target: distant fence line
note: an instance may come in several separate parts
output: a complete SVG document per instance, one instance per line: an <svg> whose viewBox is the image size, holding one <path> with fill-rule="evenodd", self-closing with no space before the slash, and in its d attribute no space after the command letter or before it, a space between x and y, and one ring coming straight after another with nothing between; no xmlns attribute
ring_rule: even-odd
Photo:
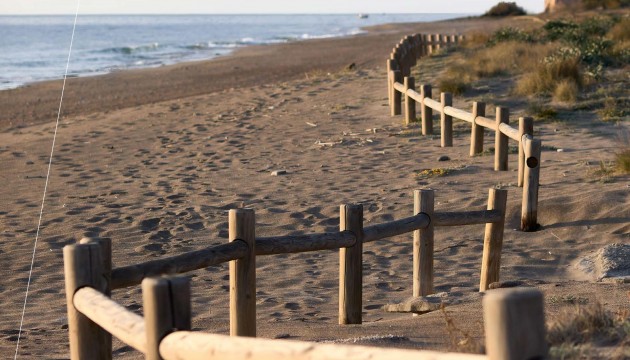
<svg viewBox="0 0 630 360"><path fill-rule="evenodd" d="M453 107L453 96L447 92L441 92L440 101L432 100L432 86L424 84L419 86L420 93L416 91L415 79L411 75L411 69L417 64L417 60L424 56L429 55L443 48L458 44L465 39L462 35L422 34L405 36L393 49L387 62L388 94L391 116L402 114L402 102L404 96L404 118L407 125L416 119L416 103L421 107L421 126L423 135L433 134L433 110L440 114L441 147L453 147L453 118L471 123L471 135L470 156L474 156L483 152L484 128L495 131L494 164L494 171L508 171L508 139L518 141L518 171L517 186L523 188L521 212L521 231L533 231L538 228L537 217L541 145L540 140L533 137L533 119L529 117L520 117L518 129L509 125L509 107L496 107L495 119L487 118L485 102L474 102L470 112Z"/></svg>
<svg viewBox="0 0 630 360"><path fill-rule="evenodd" d="M363 244L413 231L413 296L423 296L433 293L434 227L439 226L455 226L486 223L479 290L486 291L490 284L499 280L500 259L503 239L507 190L490 189L487 209L467 212L435 212L433 190L415 190L414 195L414 216L371 226L363 227L363 209L361 205L341 205L340 210L340 231L335 233L280 236L261 238L255 237L255 215L253 209L237 209L229 211L229 243L162 259L112 269L110 239L82 239L79 244L64 247L64 261L71 359L112 359L112 335L146 355L146 359L196 359L243 358L250 353L252 359L305 359L314 356L323 359L345 359L342 354L362 354L373 359L518 359L506 353L522 354L525 350L538 357L546 354L542 308L542 296L537 292L528 291L487 296L484 307L487 314L486 327L499 329L487 340L488 356L393 349L381 349L275 340L229 338L224 336L189 332L191 321L189 282L184 278L151 277L167 274L182 273L230 261L230 335L256 337L256 256L336 249L340 249L339 324L362 324L362 292ZM135 314L109 298L111 290L136 285L142 282L144 318ZM540 318L540 323L525 322L535 327L523 329L523 322L509 314ZM515 342L522 332L529 334L543 334L542 340ZM500 308L519 308L517 312L500 312Z"/></svg>

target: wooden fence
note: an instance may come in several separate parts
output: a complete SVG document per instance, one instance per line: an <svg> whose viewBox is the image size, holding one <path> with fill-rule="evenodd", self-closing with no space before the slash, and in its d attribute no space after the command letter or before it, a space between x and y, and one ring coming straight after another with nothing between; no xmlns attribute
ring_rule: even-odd
<svg viewBox="0 0 630 360"><path fill-rule="evenodd" d="M415 79L411 76L411 70L419 58L456 44L463 40L462 35L430 35L417 34L404 37L394 48L387 62L388 80L388 93L391 115L400 115L402 111L402 102L404 96L404 117L406 125L416 119L416 104L420 105L422 134L427 135L433 134L433 110L440 114L441 147L453 147L453 118L471 123L471 135L470 156L474 156L483 152L484 128L495 132L494 162L494 171L508 171L508 139L518 142L518 186L523 188L521 220L521 231L533 231L537 229L537 212L541 146L540 140L533 138L533 119L528 117L520 117L518 129L509 125L509 108L496 106L495 119L487 118L485 102L474 102L471 112L453 107L452 94L443 91L440 95L440 101L432 100L432 86L424 84L419 86L420 92L416 91Z"/></svg>
<svg viewBox="0 0 630 360"><path fill-rule="evenodd" d="M486 291L490 283L498 281L507 196L507 190L490 189L487 209L467 212L434 212L434 190L415 190L414 195L414 216L377 225L363 227L363 209L361 205L343 205L340 209L340 232L255 238L255 212L249 208L229 211L229 243L162 259L112 269L110 240L82 239L79 244L64 247L64 262L71 359L112 359L112 335L146 355L146 359L248 359L348 359L356 356L374 359L521 359L523 352L542 357L546 351L543 326L542 297L538 292L522 291L486 296L486 332L492 332L488 342L488 356L330 345L291 341L233 338L217 335L189 332L191 321L189 282L184 278L152 278L159 275L188 272L229 261L230 295L230 335L256 337L256 256L340 249L339 300L339 324L360 324L362 305L362 250L365 243L413 232L413 296L433 294L433 248L435 227L477 224L486 224L480 284L480 291ZM128 310L110 299L111 290L136 285L142 283L144 318Z"/></svg>

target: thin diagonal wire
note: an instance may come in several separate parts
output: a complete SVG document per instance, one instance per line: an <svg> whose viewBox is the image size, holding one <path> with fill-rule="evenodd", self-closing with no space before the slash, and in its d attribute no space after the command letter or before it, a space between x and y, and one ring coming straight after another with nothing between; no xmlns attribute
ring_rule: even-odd
<svg viewBox="0 0 630 360"><path fill-rule="evenodd" d="M60 117L67 78L77 22L80 4L80 0L77 0L77 4L75 14L67 61L66 65L59 105L52 144L43 196L42 199L39 217L35 240L33 248L32 256L28 279L21 318L15 353L14 360L17 359L19 351L20 340L22 332L28 297L32 276L36 253L37 246L42 220L47 191L51 170L54 151Z"/></svg>

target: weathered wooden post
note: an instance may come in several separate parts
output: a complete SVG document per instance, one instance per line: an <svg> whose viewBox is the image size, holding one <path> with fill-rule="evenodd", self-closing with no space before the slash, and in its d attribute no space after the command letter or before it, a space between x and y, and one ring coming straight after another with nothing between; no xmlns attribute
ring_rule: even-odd
<svg viewBox="0 0 630 360"><path fill-rule="evenodd" d="M452 106L452 94L447 92L441 92L441 116L440 120L441 124L441 147L453 147L453 128L452 117L445 114L445 107L449 107Z"/></svg>
<svg viewBox="0 0 630 360"><path fill-rule="evenodd" d="M486 340L486 352L489 360L525 360L544 359L548 358L548 352L545 331L544 306L542 293L538 290L531 288L517 288L515 289L498 289L487 292L483 299L484 321Z"/></svg>
<svg viewBox="0 0 630 360"><path fill-rule="evenodd" d="M395 59L393 53L390 58L391 59L388 59L386 64L388 81L388 97L390 109L390 113L392 111L393 105L393 84L394 80L393 71L398 69L398 65Z"/></svg>
<svg viewBox="0 0 630 360"><path fill-rule="evenodd" d="M145 278L142 282L143 309L147 339L147 348L146 359L151 360L161 360L162 358L159 352L159 347L163 338L170 333L177 330L182 331L191 330L191 300L190 283L187 277L160 277L156 278Z"/></svg>
<svg viewBox="0 0 630 360"><path fill-rule="evenodd" d="M414 231L413 250L413 297L426 296L434 293L433 285L434 273L433 265L434 253L434 226L432 221L427 228ZM434 190L427 189L423 190L414 190L414 215L425 213L432 219L434 212Z"/></svg>
<svg viewBox="0 0 630 360"><path fill-rule="evenodd" d="M103 274L104 280L103 287L101 292L111 298L112 261L112 244L110 238L97 238L83 237L79 242L79 244L96 244L100 249L101 256L103 263ZM102 341L107 347L106 351L111 357L112 351L112 337L110 333L104 330L101 334L105 337Z"/></svg>
<svg viewBox="0 0 630 360"><path fill-rule="evenodd" d="M422 102L421 111L421 115L422 135L428 135L433 134L433 117L432 108L426 105L424 99L432 97L432 90L431 85L425 84L421 86L421 94Z"/></svg>
<svg viewBox="0 0 630 360"><path fill-rule="evenodd" d="M529 135L533 136L533 118L529 117L520 117L519 120L519 141L518 148L519 146L518 178L517 183L519 188L523 186L525 166L525 154L524 150L525 146L524 141L524 135Z"/></svg>
<svg viewBox="0 0 630 360"><path fill-rule="evenodd" d="M412 89L410 90L415 90L415 82L413 77L404 77L404 85L405 93L404 97L405 105L405 125L409 125L411 122L415 121L416 115L416 101L409 96L408 97L407 90Z"/></svg>
<svg viewBox="0 0 630 360"><path fill-rule="evenodd" d="M428 34L427 37L427 46L428 44L427 51L428 55L430 55L434 54L435 50L434 41L435 40L432 34Z"/></svg>
<svg viewBox="0 0 630 360"><path fill-rule="evenodd" d="M392 84L393 93L392 91L393 99L393 105L391 111L391 116L400 115L401 113L401 107L402 95L399 91L395 89ZM403 78L401 70L393 70L393 83L403 83Z"/></svg>
<svg viewBox="0 0 630 360"><path fill-rule="evenodd" d="M485 102L473 102L472 115L473 118L471 132L471 138L470 157L483 152L484 128L476 123L476 118L480 116L483 117L485 116Z"/></svg>
<svg viewBox="0 0 630 360"><path fill-rule="evenodd" d="M422 41L422 47L421 45L422 52L422 56L427 56L429 53L429 38L426 33L421 35Z"/></svg>
<svg viewBox="0 0 630 360"><path fill-rule="evenodd" d="M101 248L97 243L66 245L63 250L66 299L67 303L69 338L70 342L70 359L75 360L106 359L112 359L111 344L111 338L107 332L76 309L73 302L75 292L81 288L88 286L105 293L107 287Z"/></svg>
<svg viewBox="0 0 630 360"><path fill-rule="evenodd" d="M503 134L500 129L500 125L503 123L505 124L509 124L509 108L503 107L496 107L496 121L495 138L494 171L508 171L508 139L507 135Z"/></svg>
<svg viewBox="0 0 630 360"><path fill-rule="evenodd" d="M363 230L363 209L362 205L342 205L340 208L340 231L349 231L355 235L356 241L354 245L350 247L340 249L339 301L339 325L352 324L362 324L362 268Z"/></svg>
<svg viewBox="0 0 630 360"><path fill-rule="evenodd" d="M435 45L435 52L438 53L439 53L442 47L442 43L441 34L435 34L433 37L436 44Z"/></svg>
<svg viewBox="0 0 630 360"><path fill-rule="evenodd" d="M501 214L501 221L494 223L486 223L484 242L480 282L480 292L486 291L491 283L499 281L501 252L502 248L507 200L507 190L501 189L489 189L488 210L498 210Z"/></svg>
<svg viewBox="0 0 630 360"><path fill-rule="evenodd" d="M229 241L244 241L248 246L249 250L247 255L241 259L229 262L230 287L230 335L235 336L243 336L256 337L256 299L255 244L255 214L253 209L233 209L229 211Z"/></svg>
<svg viewBox="0 0 630 360"><path fill-rule="evenodd" d="M524 180L521 216L521 230L529 232L537 230L539 226L537 222L537 214L538 196L541 156L541 141L533 138L528 135L524 135L525 147L524 151L525 155Z"/></svg>

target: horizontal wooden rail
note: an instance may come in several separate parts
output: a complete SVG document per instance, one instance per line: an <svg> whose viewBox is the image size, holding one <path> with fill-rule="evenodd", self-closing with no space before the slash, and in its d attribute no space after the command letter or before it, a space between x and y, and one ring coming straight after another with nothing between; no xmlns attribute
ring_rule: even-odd
<svg viewBox="0 0 630 360"><path fill-rule="evenodd" d="M424 98L423 104L426 106L430 107L432 109L437 111L441 111L442 110L442 106L441 103L430 98Z"/></svg>
<svg viewBox="0 0 630 360"><path fill-rule="evenodd" d="M364 237L363 242L365 243L403 234L420 229L428 227L431 222L429 216L421 212L420 214L406 218L381 224L364 227Z"/></svg>
<svg viewBox="0 0 630 360"><path fill-rule="evenodd" d="M147 338L144 319L140 316L128 310L100 292L90 287L83 287L74 294L73 302L76 309L105 330L119 339L126 344L143 353L147 353Z"/></svg>
<svg viewBox="0 0 630 360"><path fill-rule="evenodd" d="M145 277L157 275L182 273L195 270L241 258L247 253L248 248L246 244L240 241L214 246L199 250L175 256L117 268L112 270L112 281L111 288L115 289L127 287L140 284Z"/></svg>
<svg viewBox="0 0 630 360"><path fill-rule="evenodd" d="M496 130L496 121L485 117L483 116L479 116L475 118L475 124L482 126L486 128Z"/></svg>
<svg viewBox="0 0 630 360"><path fill-rule="evenodd" d="M407 89L406 95L415 101L419 103L422 103L422 95L416 91L411 89L409 89L408 91Z"/></svg>
<svg viewBox="0 0 630 360"><path fill-rule="evenodd" d="M395 82L394 85L394 89L402 93L405 93L406 89L405 90L404 84L397 82Z"/></svg>
<svg viewBox="0 0 630 360"><path fill-rule="evenodd" d="M497 210L482 210L480 211L454 212L449 212L435 213L432 219L435 226L455 226L481 224L496 223L503 221L503 217L501 212Z"/></svg>
<svg viewBox="0 0 630 360"><path fill-rule="evenodd" d="M499 126L499 131L503 134L516 141L520 141L520 133L518 129L516 129L509 125L505 123L501 123Z"/></svg>
<svg viewBox="0 0 630 360"><path fill-rule="evenodd" d="M356 241L355 235L350 232L343 232L286 236L259 238L256 239L255 250L256 255L270 255L290 253L298 253L325 250L330 250L353 246Z"/></svg>
<svg viewBox="0 0 630 360"><path fill-rule="evenodd" d="M478 360L489 359L484 355L453 353L449 353L403 349L385 348L351 345L327 344L299 341L255 338L233 337L222 335L184 331L179 331L167 335L160 344L160 355L166 360L179 360L183 359L192 360L246 359L269 360L335 360L358 359L383 360Z"/></svg>
<svg viewBox="0 0 630 360"><path fill-rule="evenodd" d="M472 113L459 109L455 108L451 106L448 106L444 107L444 113L449 116L451 116L460 120L466 121L470 123L472 123L474 118Z"/></svg>

